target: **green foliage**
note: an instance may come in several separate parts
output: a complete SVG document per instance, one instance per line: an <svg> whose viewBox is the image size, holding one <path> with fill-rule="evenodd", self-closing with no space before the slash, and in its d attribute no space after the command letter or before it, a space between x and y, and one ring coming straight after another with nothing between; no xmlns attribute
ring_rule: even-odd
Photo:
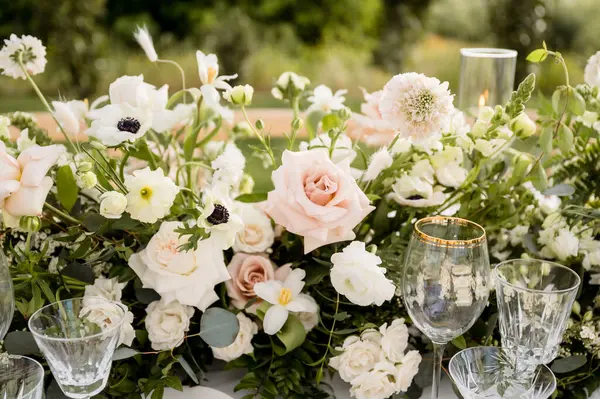
<svg viewBox="0 0 600 399"><path fill-rule="evenodd" d="M229 346L234 342L240 329L239 321L233 313L221 308L210 308L205 311L202 316L200 326L200 336L209 346L220 348Z"/></svg>
<svg viewBox="0 0 600 399"><path fill-rule="evenodd" d="M556 183L567 183L575 187L574 200L580 202L592 196L600 197L600 181L598 177L600 174L600 142L586 143L581 140L578 140L569 156L573 161L560 165L553 176Z"/></svg>

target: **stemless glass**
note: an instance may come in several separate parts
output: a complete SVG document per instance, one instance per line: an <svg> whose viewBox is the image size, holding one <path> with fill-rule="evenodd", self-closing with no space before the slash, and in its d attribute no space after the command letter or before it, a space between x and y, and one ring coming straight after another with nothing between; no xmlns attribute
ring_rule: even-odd
<svg viewBox="0 0 600 399"><path fill-rule="evenodd" d="M0 399L14 398L21 399L41 399L43 392L44 370L42 366L36 361L27 357L15 355L9 355L5 353L0 355Z"/></svg>
<svg viewBox="0 0 600 399"><path fill-rule="evenodd" d="M29 321L29 328L46 359L58 384L67 397L82 399L92 397L103 390L108 380L112 359L120 334L120 330L125 318L126 310L123 305L101 298L84 299L78 298L50 304L34 313ZM109 316L97 317L110 314L110 325L98 325L95 321L99 320L104 324Z"/></svg>
<svg viewBox="0 0 600 399"><path fill-rule="evenodd" d="M14 312L14 297L12 279L7 260L1 249L0 250L0 340L3 340L11 324Z"/></svg>
<svg viewBox="0 0 600 399"><path fill-rule="evenodd" d="M534 259L516 259L503 262L496 266L494 274L496 288L502 346L513 359L515 363L523 367L523 371L540 364L547 364L555 358L580 284L580 276L569 268L550 261Z"/></svg>
<svg viewBox="0 0 600 399"><path fill-rule="evenodd" d="M477 224L464 219L448 217L429 217L416 222L413 233L405 258L402 285L402 290L404 303L413 322L434 343L434 368L432 392L432 398L436 399L438 395L442 359L445 344L468 330L481 314L488 301L490 270L485 229Z"/></svg>

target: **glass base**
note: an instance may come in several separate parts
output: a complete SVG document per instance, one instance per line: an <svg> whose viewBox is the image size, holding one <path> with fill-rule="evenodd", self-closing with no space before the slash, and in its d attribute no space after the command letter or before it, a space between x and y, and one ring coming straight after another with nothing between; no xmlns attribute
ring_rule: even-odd
<svg viewBox="0 0 600 399"><path fill-rule="evenodd" d="M59 385L64 394L70 398L77 399L87 399L92 397L102 392L107 382L107 378L103 378L91 383L83 385L72 385L59 383Z"/></svg>

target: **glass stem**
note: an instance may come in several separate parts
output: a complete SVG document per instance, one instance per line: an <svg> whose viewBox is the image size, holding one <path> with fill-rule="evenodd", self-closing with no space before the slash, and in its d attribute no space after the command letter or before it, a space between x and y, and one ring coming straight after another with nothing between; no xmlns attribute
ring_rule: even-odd
<svg viewBox="0 0 600 399"><path fill-rule="evenodd" d="M431 399L438 399L440 381L441 377L442 363L445 346L445 344L434 343L433 362L433 377L432 386Z"/></svg>

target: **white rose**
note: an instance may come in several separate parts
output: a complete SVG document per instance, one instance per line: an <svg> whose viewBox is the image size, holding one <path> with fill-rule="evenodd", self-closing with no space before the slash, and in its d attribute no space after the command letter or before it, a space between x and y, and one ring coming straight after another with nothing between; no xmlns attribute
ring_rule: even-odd
<svg viewBox="0 0 600 399"><path fill-rule="evenodd" d="M366 251L364 242L354 241L351 244L344 248L342 252L332 255L331 260L333 264L330 274L332 283L337 292L347 297L351 302L361 306L367 306L374 304L381 306L385 300L390 300L394 296L395 288L394 284L385 276L386 269L377 266L381 264L381 260L378 256Z"/></svg>
<svg viewBox="0 0 600 399"><path fill-rule="evenodd" d="M368 167L363 176L363 181L371 181L378 177L381 172L391 166L393 162L393 158L385 147L384 147L372 155Z"/></svg>
<svg viewBox="0 0 600 399"><path fill-rule="evenodd" d="M573 232L566 228L563 228L558 231L558 236L551 242L549 246L552 251L556 254L557 258L563 261L567 260L569 257L578 255L579 243L579 239L575 236Z"/></svg>
<svg viewBox="0 0 600 399"><path fill-rule="evenodd" d="M418 351L412 350L407 353L402 360L402 364L397 366L397 371L395 375L396 385L397 390L403 392L407 391L411 384L414 378L418 372L419 368L422 358Z"/></svg>
<svg viewBox="0 0 600 399"><path fill-rule="evenodd" d="M378 343L367 340L362 340L356 336L351 336L346 338L342 348L335 348L343 353L341 355L331 358L329 364L333 368L339 372L341 378L346 382L350 382L360 375L369 371L378 363L381 357L381 349Z"/></svg>
<svg viewBox="0 0 600 399"><path fill-rule="evenodd" d="M189 329L190 323L190 319L194 313L193 307L183 305L175 300L169 303L163 300L152 302L146 309L147 315L145 321L145 325L148 332L148 337L151 343L152 348L157 351L168 350L175 348L182 344L186 333Z"/></svg>
<svg viewBox="0 0 600 399"><path fill-rule="evenodd" d="M119 338L117 346L123 344L130 347L135 337L135 332L132 325L134 316L132 312L128 311L126 306L111 301L107 301L102 298L103 297L84 295L83 306L80 312L80 317L84 317L91 322L97 324L103 330L111 328L114 325L122 322Z"/></svg>
<svg viewBox="0 0 600 399"><path fill-rule="evenodd" d="M93 285L86 285L85 290L84 296L89 297L101 297L106 299L110 301L119 302L121 301L122 291L128 283L119 283L117 278L108 279L103 276L100 276L95 280Z"/></svg>
<svg viewBox="0 0 600 399"><path fill-rule="evenodd" d="M388 328L387 323L383 324L380 328L380 332L382 336L381 343L382 350L389 361L396 363L402 361L404 357L404 353L408 344L408 329L404 322L404 319L395 319Z"/></svg>
<svg viewBox="0 0 600 399"><path fill-rule="evenodd" d="M443 185L447 187L452 187L457 188L461 186L466 179L467 175L467 170L459 165L455 163L445 165L435 170L437 180Z"/></svg>
<svg viewBox="0 0 600 399"><path fill-rule="evenodd" d="M235 341L229 346L222 348L211 347L214 357L224 361L229 362L234 360L245 354L249 354L253 353L254 349L251 342L253 338L258 332L258 327L259 326L241 312L237 314L237 318L239 321L239 331Z"/></svg>
<svg viewBox="0 0 600 399"><path fill-rule="evenodd" d="M157 233L153 236L144 250L131 256L129 260L129 265L140 278L144 288L151 288L158 292L166 303L177 301L184 305L194 306L203 311L218 299L218 295L214 292L214 287L222 282L230 279L224 260L222 250L216 245L212 237L198 242L196 250L182 251L178 248L187 243L188 237L182 237L175 230L183 226L182 222L164 222Z"/></svg>
<svg viewBox="0 0 600 399"><path fill-rule="evenodd" d="M239 203L239 213L244 225L244 229L237 233L233 247L234 252L257 253L263 252L270 248L274 241L275 235L270 218L263 212L252 204L243 204Z"/></svg>
<svg viewBox="0 0 600 399"><path fill-rule="evenodd" d="M319 307L317 303L314 298L307 294L301 294L298 296L311 304L309 307L317 311L312 311L298 312L294 314L300 321L303 325L305 330L307 333L317 326L319 321Z"/></svg>
<svg viewBox="0 0 600 399"><path fill-rule="evenodd" d="M381 362L376 364L374 369L368 372L361 374L351 381L352 386L350 391L352 395L358 399L387 399L397 392L395 380L395 376L397 373L396 367L392 364L388 362Z"/></svg>
<svg viewBox="0 0 600 399"><path fill-rule="evenodd" d="M106 218L111 219L119 219L125 210L127 206L127 198L122 193L115 191L104 192L100 197L100 214Z"/></svg>

